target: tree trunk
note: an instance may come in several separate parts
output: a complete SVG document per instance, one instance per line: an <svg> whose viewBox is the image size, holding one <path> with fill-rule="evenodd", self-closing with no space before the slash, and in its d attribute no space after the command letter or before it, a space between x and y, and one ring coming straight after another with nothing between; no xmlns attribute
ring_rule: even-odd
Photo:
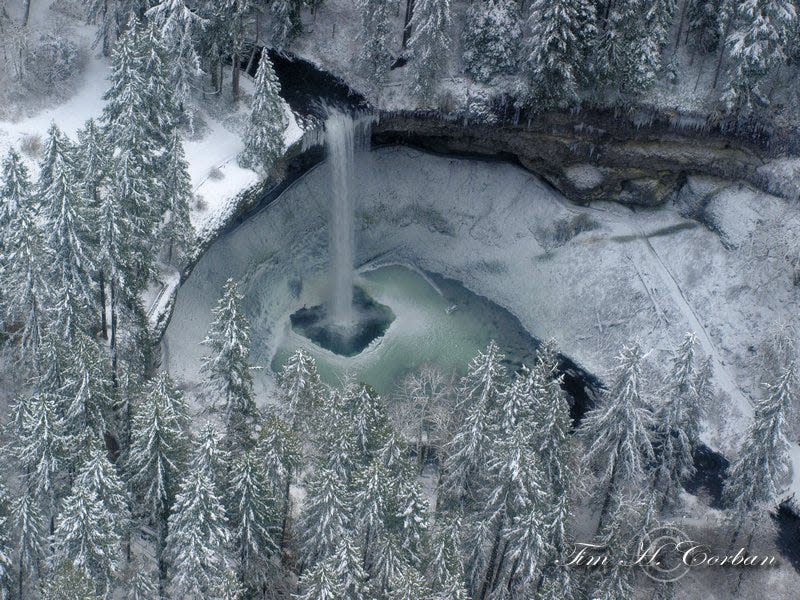
<svg viewBox="0 0 800 600"><path fill-rule="evenodd" d="M158 520L158 527L156 545L156 556L158 575L158 583L159 597L162 598L166 597L166 588L165 584L166 578L166 563L164 560L164 553L166 545L168 511L165 509L160 516Z"/></svg>
<svg viewBox="0 0 800 600"><path fill-rule="evenodd" d="M615 460L609 480L609 484L599 518L597 532L601 532L603 523L607 515L610 505L611 498L615 487L615 480L618 462Z"/></svg>
<svg viewBox="0 0 800 600"><path fill-rule="evenodd" d="M487 567L480 593L477 600L484 600L489 590L489 587L493 580L498 551L501 540L502 522L498 526L491 550L489 563Z"/></svg>
<svg viewBox="0 0 800 600"><path fill-rule="evenodd" d="M291 469L289 469L286 476L286 481L284 489L284 503L280 539L279 548L281 555L281 562L283 562L284 550L285 548L289 514L290 506L290 487L292 474Z"/></svg>
<svg viewBox="0 0 800 600"><path fill-rule="evenodd" d="M232 92L234 103L238 103L240 94L240 62L241 60L238 52L233 55L232 76Z"/></svg>
<svg viewBox="0 0 800 600"><path fill-rule="evenodd" d="M105 279L104 272L101 270L99 274L99 287L100 293L101 315L101 328L103 339L108 341L108 333L107 329L108 327L106 309L106 298Z"/></svg>
<svg viewBox="0 0 800 600"><path fill-rule="evenodd" d="M688 0L683 1L681 7L681 13L676 38L675 47L673 53L673 57L677 54L678 46L680 45L680 41L685 21L686 11L686 5Z"/></svg>
<svg viewBox="0 0 800 600"><path fill-rule="evenodd" d="M726 22L723 34L720 38L719 43L720 47L719 54L715 70L715 73L712 87L716 89L725 53L727 36L728 37L732 19L730 17Z"/></svg>
<svg viewBox="0 0 800 600"><path fill-rule="evenodd" d="M255 34L255 38L252 51L246 67L246 73L251 76L251 70L253 66L257 52L259 42L260 26L260 11L258 10L256 11ZM267 49L262 49L262 56L265 51Z"/></svg>
<svg viewBox="0 0 800 600"><path fill-rule="evenodd" d="M109 282L109 298L111 313L111 323L110 346L112 369L112 383L115 390L118 386L117 367L117 303L115 285L113 278Z"/></svg>

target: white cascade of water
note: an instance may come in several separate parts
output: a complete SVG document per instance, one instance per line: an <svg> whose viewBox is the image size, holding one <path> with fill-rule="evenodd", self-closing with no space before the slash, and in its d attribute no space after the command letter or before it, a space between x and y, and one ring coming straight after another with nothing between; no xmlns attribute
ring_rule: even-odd
<svg viewBox="0 0 800 600"><path fill-rule="evenodd" d="M330 259L331 293L329 304L330 323L341 328L349 328L354 324L353 295L355 247L355 199L353 193L353 182L356 175L357 152L369 149L372 117L357 117L339 112L331 112L325 122L325 138L332 179L331 184L332 197L329 230L329 253Z"/></svg>

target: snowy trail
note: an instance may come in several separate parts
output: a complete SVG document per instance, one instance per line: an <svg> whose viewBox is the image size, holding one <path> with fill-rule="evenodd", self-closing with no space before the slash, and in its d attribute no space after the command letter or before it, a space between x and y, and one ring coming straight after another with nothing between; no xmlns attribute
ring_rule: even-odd
<svg viewBox="0 0 800 600"><path fill-rule="evenodd" d="M714 367L715 380L717 384L729 397L743 417L750 419L753 413L752 404L736 383L733 377L725 365L716 347L672 274L666 266L646 235L640 228L641 241L645 249L645 256L650 257L651 272L658 275L673 303L678 309L691 330L696 333L701 346L706 355L710 357ZM736 439L736 434L741 432L725 432L733 435L731 439Z"/></svg>

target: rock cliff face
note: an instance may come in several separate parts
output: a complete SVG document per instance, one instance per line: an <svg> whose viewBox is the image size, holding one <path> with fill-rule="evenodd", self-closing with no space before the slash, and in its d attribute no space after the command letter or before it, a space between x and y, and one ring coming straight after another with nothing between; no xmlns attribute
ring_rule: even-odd
<svg viewBox="0 0 800 600"><path fill-rule="evenodd" d="M378 144L402 143L441 153L491 157L515 162L544 178L567 197L581 205L596 200L614 200L624 204L647 206L659 206L680 188L688 175L701 175L744 181L756 187L762 187L762 179L757 172L771 152L709 130L682 130L667 123L637 126L634 119L609 112L594 112L549 114L525 124L486 124L442 119L438 116L415 113L390 113L383 114L374 129L374 141Z"/></svg>

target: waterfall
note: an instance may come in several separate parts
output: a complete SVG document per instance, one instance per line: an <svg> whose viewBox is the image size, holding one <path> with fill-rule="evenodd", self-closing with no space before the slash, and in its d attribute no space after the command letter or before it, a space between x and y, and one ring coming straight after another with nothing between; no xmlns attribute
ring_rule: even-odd
<svg viewBox="0 0 800 600"><path fill-rule="evenodd" d="M371 130L372 118L349 115L339 112L331 112L325 122L325 138L331 174L331 189L332 197L329 230L329 245L331 288L329 306L330 323L345 329L354 324L353 295L355 247L355 199L353 195L353 183L356 176L356 156L359 151L368 150Z"/></svg>

